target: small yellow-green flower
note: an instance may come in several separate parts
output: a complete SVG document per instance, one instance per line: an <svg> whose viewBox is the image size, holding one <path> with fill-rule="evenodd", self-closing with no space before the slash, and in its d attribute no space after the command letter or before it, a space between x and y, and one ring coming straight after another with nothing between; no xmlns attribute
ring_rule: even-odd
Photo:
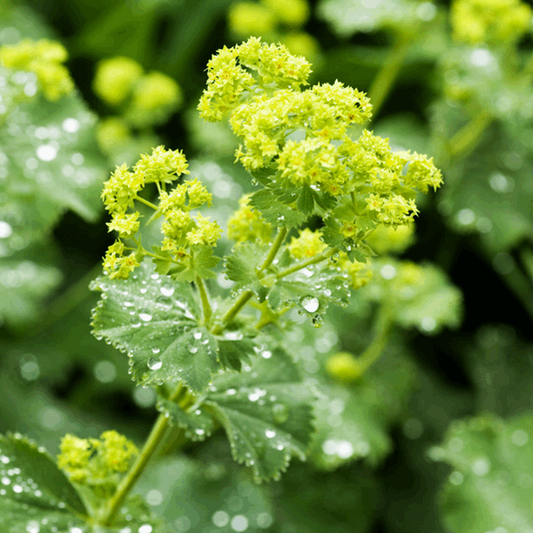
<svg viewBox="0 0 533 533"><path fill-rule="evenodd" d="M322 241L321 237L322 235L320 230L314 231L307 228L299 232L298 238L293 237L288 247L291 256L297 259L305 259L313 257L327 248L327 245Z"/></svg>
<svg viewBox="0 0 533 533"><path fill-rule="evenodd" d="M229 238L241 243L249 241L252 242L257 240L261 242L266 243L270 241L272 236L272 226L263 219L260 213L249 205L251 194L246 194L239 201L239 208L233 214L228 221L228 228L227 233Z"/></svg>
<svg viewBox="0 0 533 533"><path fill-rule="evenodd" d="M65 471L73 482L89 487L99 498L107 498L112 496L120 480L120 476L130 468L133 460L138 453L137 447L125 437L114 431L105 431L99 439L83 439L67 434L62 440L60 447L60 453L57 458L59 468Z"/></svg>

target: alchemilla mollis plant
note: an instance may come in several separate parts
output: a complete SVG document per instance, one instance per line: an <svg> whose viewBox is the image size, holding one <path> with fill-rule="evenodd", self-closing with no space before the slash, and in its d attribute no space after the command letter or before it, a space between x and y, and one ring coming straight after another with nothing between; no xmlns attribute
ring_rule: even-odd
<svg viewBox="0 0 533 533"><path fill-rule="evenodd" d="M368 129L373 107L367 95L340 82L309 85L311 66L303 57L293 55L283 46L252 38L239 45L219 50L209 61L207 86L197 107L205 121L228 121L239 143L234 162L248 171L252 192L243 196L225 228L204 211L215 202L207 186L191 174L184 152L157 146L131 166L118 165L104 185L101 198L111 218L107 227L117 236L103 259L103 274L91 284L101 297L92 318L93 334L127 354L131 377L137 384L155 389L159 416L141 450L114 430L105 431L99 439L65 435L56 461L41 448L18 434L1 438L0 449L3 488L0 494L10 516L27 513L22 531L151 533L170 530L132 490L154 455L192 441L203 441L221 427L226 432L234 459L250 468L256 482L279 480L293 456L305 461L317 432L314 415L319 385L305 379L286 336L302 315L319 329L330 306L348 306L352 292L371 286L374 271L381 274L366 298L381 302L375 343L358 359L344 352L329 358L326 371L343 384L357 381L380 355L393 322L410 322L394 302L399 293L406 303L440 276L429 268L394 260L383 263L379 256L406 248L412 237L417 195L439 187L443 178L430 157L413 152L391 149L389 142ZM64 49L44 41L1 50L3 65L35 72L45 97L53 100L72 90L68 74L61 65ZM344 459L355 453L342 441L328 440L322 446L326 455ZM230 287L225 293L210 286L221 266ZM224 231L234 246L221 258L217 246ZM428 331L437 327L436 319L425 317L420 326ZM48 509L45 521L34 520L40 509ZM20 531L3 518L8 531ZM236 521L234 531L247 529ZM42 72L44 59L51 65Z"/></svg>

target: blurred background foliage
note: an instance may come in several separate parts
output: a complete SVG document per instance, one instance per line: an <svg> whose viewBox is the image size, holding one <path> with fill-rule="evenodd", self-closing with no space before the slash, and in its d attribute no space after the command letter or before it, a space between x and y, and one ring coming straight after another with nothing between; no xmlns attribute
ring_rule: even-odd
<svg viewBox="0 0 533 533"><path fill-rule="evenodd" d="M181 454L164 456L140 482L138 489L155 512L167 518L176 532L263 531L286 533L357 532L364 533L533 533L533 386L533 138L533 67L530 13L525 11L502 27L503 14L486 20L443 2L407 0L125 0L25 0L10 0L0 5L0 45L17 44L22 38L59 40L69 52L68 66L78 91L58 101L36 100L20 106L4 120L18 87L31 96L34 78L0 72L0 432L17 431L36 439L55 454L65 432L94 437L112 427L141 444L154 418L155 391L134 386L127 372L126 357L90 336L90 313L97 299L87 286L101 271L101 257L110 242L99 199L101 185L115 164L132 163L158 143L184 151L191 162L191 173L200 177L216 197L211 214L224 226L243 193L252 190L246 172L232 164L235 140L226 126L201 122L195 108L206 79L205 65L215 50L254 35L285 44L314 63L313 83L340 81L369 93L376 108L371 128L398 149L412 149L432 155L445 176L444 188L424 201L408 250L401 246L374 264L374 282L356 293L347 309L331 309L322 328L295 327L288 340L310 384L318 389L317 432L307 465L295 461L279 483L255 486L249 473L232 461L227 442L217 435L204 443L185 444ZM229 287L221 274L211 290ZM510 17L517 2L508 1L505 13Z"/></svg>

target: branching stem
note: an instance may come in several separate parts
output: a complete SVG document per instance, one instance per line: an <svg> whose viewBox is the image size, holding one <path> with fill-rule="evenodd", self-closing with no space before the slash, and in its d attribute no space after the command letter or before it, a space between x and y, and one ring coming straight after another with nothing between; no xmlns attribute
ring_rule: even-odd
<svg viewBox="0 0 533 533"><path fill-rule="evenodd" d="M198 288L200 294L202 305L204 317L204 326L209 327L212 316L212 310L207 293L205 285L202 279L197 275L195 282Z"/></svg>
<svg viewBox="0 0 533 533"><path fill-rule="evenodd" d="M495 118L487 111L483 110L452 137L449 144L449 153L451 158L456 159L460 156L464 157L476 147L482 134Z"/></svg>
<svg viewBox="0 0 533 533"><path fill-rule="evenodd" d="M396 41L391 52L385 60L372 84L368 94L373 107L372 111L373 119L377 116L396 79L403 64L408 50L412 41L408 36L402 35L397 37Z"/></svg>
<svg viewBox="0 0 533 533"><path fill-rule="evenodd" d="M114 496L110 499L105 512L99 522L104 526L111 526L119 509L136 482L139 478L162 440L169 426L169 420L161 413L157 419L142 449L134 463L118 487ZM169 398L170 402L174 400L179 396L182 388L181 382Z"/></svg>
<svg viewBox="0 0 533 533"><path fill-rule="evenodd" d="M361 374L362 374L380 358L386 346L392 325L392 318L390 310L386 304L382 304L378 314L375 329L375 333L374 338L371 343L363 353L358 357L359 366Z"/></svg>
<svg viewBox="0 0 533 533"><path fill-rule="evenodd" d="M135 198L135 200L137 200L151 208L157 211L159 209L156 205L141 197L136 195Z"/></svg>
<svg viewBox="0 0 533 533"><path fill-rule="evenodd" d="M253 291L249 290L243 292L222 318L221 323L216 326L212 332L214 334L220 334L224 329L227 324L231 322L244 306L253 297ZM280 249L288 233L288 229L284 227L280 228L268 254L262 265L258 268L258 276L271 265Z"/></svg>

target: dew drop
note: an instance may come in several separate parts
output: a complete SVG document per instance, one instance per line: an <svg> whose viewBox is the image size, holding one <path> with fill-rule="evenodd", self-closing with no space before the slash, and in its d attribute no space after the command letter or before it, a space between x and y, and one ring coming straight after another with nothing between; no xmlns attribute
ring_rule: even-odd
<svg viewBox="0 0 533 533"><path fill-rule="evenodd" d="M315 312L319 309L320 305L319 301L317 298L309 296L304 296L300 301L301 306L308 312L310 313L314 313Z"/></svg>
<svg viewBox="0 0 533 533"><path fill-rule="evenodd" d="M321 328L324 322L324 319L322 315L315 315L312 319L312 325L316 328Z"/></svg>
<svg viewBox="0 0 533 533"><path fill-rule="evenodd" d="M198 351L198 347L192 345L188 347L188 351L192 354L196 354Z"/></svg>
<svg viewBox="0 0 533 533"><path fill-rule="evenodd" d="M263 357L265 359L270 359L272 356L272 352L268 350L264 350L266 351L261 352L261 357Z"/></svg>
<svg viewBox="0 0 533 533"><path fill-rule="evenodd" d="M226 394L230 396L235 395L237 391L235 390L237 389L231 388L229 389L227 389Z"/></svg>
<svg viewBox="0 0 533 533"><path fill-rule="evenodd" d="M195 331L193 335L196 340L200 340L202 337L202 332L200 331Z"/></svg>
<svg viewBox="0 0 533 533"><path fill-rule="evenodd" d="M155 357L149 359L147 364L149 369L155 371L155 370L159 370L162 366L162 362L159 358L155 358Z"/></svg>
<svg viewBox="0 0 533 533"><path fill-rule="evenodd" d="M152 315L146 310L141 310L139 313L139 317L142 321L147 322L151 321L152 319Z"/></svg>
<svg viewBox="0 0 533 533"><path fill-rule="evenodd" d="M175 290L171 285L164 285L160 288L160 292L161 292L163 296L169 297L173 295Z"/></svg>
<svg viewBox="0 0 533 533"><path fill-rule="evenodd" d="M157 354L159 354L161 350L160 349L160 348L155 347L153 348L152 349L152 353L156 355Z"/></svg>
<svg viewBox="0 0 533 533"><path fill-rule="evenodd" d="M276 432L273 430L266 430L265 433L266 437L270 439L274 438L276 436Z"/></svg>

